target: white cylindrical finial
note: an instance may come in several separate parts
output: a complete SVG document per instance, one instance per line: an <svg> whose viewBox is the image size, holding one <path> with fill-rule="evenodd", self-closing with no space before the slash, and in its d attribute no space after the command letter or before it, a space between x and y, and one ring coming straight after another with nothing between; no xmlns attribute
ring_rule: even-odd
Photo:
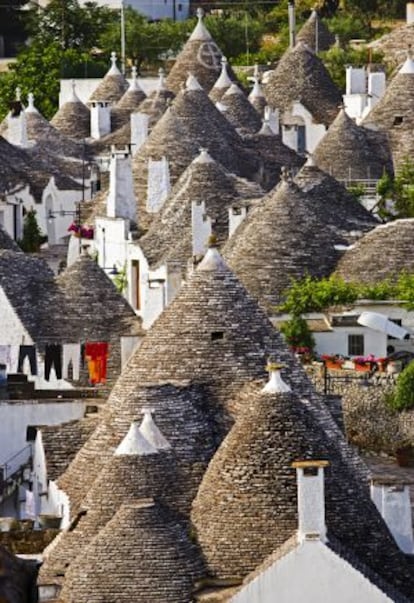
<svg viewBox="0 0 414 603"><path fill-rule="evenodd" d="M283 381L280 371L283 367L283 365L275 363L269 363L267 367L269 374L269 380L262 390L261 389L262 393L274 394L275 393L286 393L292 391L289 385Z"/></svg>
<svg viewBox="0 0 414 603"><path fill-rule="evenodd" d="M168 450L172 448L168 441L161 432L157 426L152 416L154 409L146 407L142 409L143 418L140 427L140 431L147 441L158 450Z"/></svg>
<svg viewBox="0 0 414 603"><path fill-rule="evenodd" d="M306 166L313 167L315 166L315 163L314 158L312 153L308 153L307 161L306 162Z"/></svg>
<svg viewBox="0 0 414 603"><path fill-rule="evenodd" d="M36 110L35 106L34 105L34 94L30 92L28 95L28 106L26 110L26 111L31 112L35 112Z"/></svg>
<svg viewBox="0 0 414 603"><path fill-rule="evenodd" d="M259 70L259 66L258 63L255 63L254 68L253 76L255 80L259 80L260 74Z"/></svg>
<svg viewBox="0 0 414 603"><path fill-rule="evenodd" d="M137 79L137 67L134 65L131 70L132 78L133 81L136 81Z"/></svg>
<svg viewBox="0 0 414 603"><path fill-rule="evenodd" d="M127 433L115 451L115 456L126 455L135 456L142 456L159 453L156 447L148 441L140 429L137 422L132 422L130 427Z"/></svg>
<svg viewBox="0 0 414 603"><path fill-rule="evenodd" d="M198 7L196 12L198 20L201 21L203 19L204 15L204 10L200 7Z"/></svg>
<svg viewBox="0 0 414 603"><path fill-rule="evenodd" d="M21 100L21 88L18 86L17 86L15 91L15 95L16 101L20 102Z"/></svg>
<svg viewBox="0 0 414 603"><path fill-rule="evenodd" d="M164 90L165 88L165 72L163 68L159 68L158 73L159 76L157 88L159 90Z"/></svg>
<svg viewBox="0 0 414 603"><path fill-rule="evenodd" d="M111 54L111 58L110 58L112 66L116 68L117 58L116 52L112 51Z"/></svg>

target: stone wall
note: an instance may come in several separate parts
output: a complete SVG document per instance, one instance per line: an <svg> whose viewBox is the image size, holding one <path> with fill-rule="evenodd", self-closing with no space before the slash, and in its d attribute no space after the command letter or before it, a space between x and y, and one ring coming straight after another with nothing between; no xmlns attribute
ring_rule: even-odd
<svg viewBox="0 0 414 603"><path fill-rule="evenodd" d="M4 546L9 551L15 554L26 554L34 555L42 552L58 534L60 530L52 529L48 529L44 530L15 530L7 532L0 532L0 546Z"/></svg>
<svg viewBox="0 0 414 603"><path fill-rule="evenodd" d="M409 411L398 413L388 408L385 402L386 393L393 392L394 384L385 378L371 379L367 381L366 374L352 371L348 371L328 371L330 377L329 386L330 397L341 396L342 400L343 418L347 437L351 444L355 445L359 448L379 453L392 454L400 442L410 439L414 442L414 411ZM309 366L307 371L316 388L320 393L324 393L324 379L319 367Z"/></svg>

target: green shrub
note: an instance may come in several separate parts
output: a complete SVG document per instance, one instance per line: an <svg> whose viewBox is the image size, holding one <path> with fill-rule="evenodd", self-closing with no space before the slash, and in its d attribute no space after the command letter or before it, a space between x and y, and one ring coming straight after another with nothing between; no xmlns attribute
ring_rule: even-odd
<svg viewBox="0 0 414 603"><path fill-rule="evenodd" d="M411 362L401 373L397 381L396 388L394 396L387 400L389 406L394 409L400 411L410 409L414 407L414 362Z"/></svg>
<svg viewBox="0 0 414 603"><path fill-rule="evenodd" d="M302 351L306 350L310 352L315 348L315 341L306 321L301 315L293 315L291 319L285 322L280 326L280 330L284 336L289 346L295 350Z"/></svg>

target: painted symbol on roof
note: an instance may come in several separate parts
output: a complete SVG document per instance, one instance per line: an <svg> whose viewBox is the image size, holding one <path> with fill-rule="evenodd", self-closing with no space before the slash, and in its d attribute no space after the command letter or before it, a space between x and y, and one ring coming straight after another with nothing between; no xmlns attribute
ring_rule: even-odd
<svg viewBox="0 0 414 603"><path fill-rule="evenodd" d="M213 70L221 69L221 60L222 56L220 51L217 45L214 42L210 41L201 44L198 51L197 58L198 62L203 66L208 69L215 69Z"/></svg>

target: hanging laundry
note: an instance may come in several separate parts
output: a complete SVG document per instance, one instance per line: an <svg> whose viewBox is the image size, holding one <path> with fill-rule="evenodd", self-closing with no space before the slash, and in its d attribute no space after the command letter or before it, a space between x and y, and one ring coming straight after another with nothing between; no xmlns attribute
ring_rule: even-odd
<svg viewBox="0 0 414 603"><path fill-rule="evenodd" d="M108 352L108 343L104 342L87 342L85 345L85 359L87 360L88 364L89 379L91 384L105 383L106 379L106 375Z"/></svg>
<svg viewBox="0 0 414 603"><path fill-rule="evenodd" d="M80 375L81 344L77 343L73 344L63 344L63 379L68 379L68 370L70 362L72 365L72 377L74 381L79 381Z"/></svg>
<svg viewBox="0 0 414 603"><path fill-rule="evenodd" d="M55 371L56 377L58 380L62 379L62 346L59 344L47 344L45 347L45 372L44 376L46 381L49 381L50 377L51 368L53 367Z"/></svg>
<svg viewBox="0 0 414 603"><path fill-rule="evenodd" d="M30 371L33 376L38 374L37 368L36 347L33 345L20 345L19 349L18 366L18 373L23 373L23 367L25 359L28 358L30 365Z"/></svg>

